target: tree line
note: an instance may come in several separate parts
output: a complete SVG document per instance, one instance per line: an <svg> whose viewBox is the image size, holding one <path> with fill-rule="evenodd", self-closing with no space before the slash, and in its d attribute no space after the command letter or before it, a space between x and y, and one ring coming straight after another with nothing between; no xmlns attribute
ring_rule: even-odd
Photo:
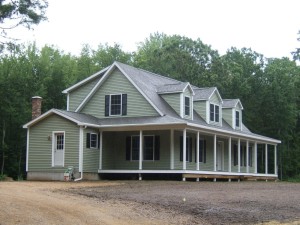
<svg viewBox="0 0 300 225"><path fill-rule="evenodd" d="M151 35L139 44L135 52L125 52L119 44L111 45L101 44L94 50L88 45L84 45L78 56L67 53L53 46L45 46L39 49L35 43L16 45L2 53L0 59L0 162L1 175L5 174L14 178L22 179L26 177L25 169L26 155L26 132L21 126L31 119L31 96L43 96L43 113L52 108L66 109L66 97L61 92L68 87L92 74L117 61L183 81L187 81L194 85L201 87L214 86L218 88L223 98L240 98L244 108L243 121L250 130L256 133L276 138L281 140L278 153L279 173L283 179L300 178L300 68L296 62L300 59L294 56L294 61L287 58L266 58L261 54L247 48L238 49L234 47L227 50L226 54L220 55L217 50L204 43L200 39L194 40L184 36L156 33Z"/></svg>

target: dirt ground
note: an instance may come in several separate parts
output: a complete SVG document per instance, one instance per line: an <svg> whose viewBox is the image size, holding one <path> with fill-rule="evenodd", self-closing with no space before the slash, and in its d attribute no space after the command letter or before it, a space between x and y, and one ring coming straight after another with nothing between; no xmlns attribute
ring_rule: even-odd
<svg viewBox="0 0 300 225"><path fill-rule="evenodd" d="M0 225L23 224L42 225L63 224L164 224L292 224L300 224L300 184L293 183L269 182L190 182L168 181L101 181L93 182L0 182Z"/></svg>

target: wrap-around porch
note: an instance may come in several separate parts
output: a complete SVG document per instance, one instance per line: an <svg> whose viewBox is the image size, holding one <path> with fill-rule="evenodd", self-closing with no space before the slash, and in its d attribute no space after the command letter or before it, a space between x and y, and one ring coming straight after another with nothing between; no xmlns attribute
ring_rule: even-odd
<svg viewBox="0 0 300 225"><path fill-rule="evenodd" d="M137 130L132 128L125 130L101 130L100 135L99 174L138 174L140 180L144 174L182 174L182 179L190 178L194 178L198 181L202 178L211 178L215 180L219 178L231 180L232 179L254 179L273 180L277 179L277 143L268 140L264 137L245 134L245 133L230 135L223 133L214 133L203 130L191 128L175 128L169 129L147 128Z"/></svg>

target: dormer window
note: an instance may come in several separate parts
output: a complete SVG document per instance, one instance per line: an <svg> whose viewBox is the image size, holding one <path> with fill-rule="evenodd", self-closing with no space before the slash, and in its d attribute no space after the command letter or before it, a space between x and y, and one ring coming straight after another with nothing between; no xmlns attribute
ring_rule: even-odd
<svg viewBox="0 0 300 225"><path fill-rule="evenodd" d="M219 105L211 104L210 105L210 121L215 122L219 122Z"/></svg>
<svg viewBox="0 0 300 225"><path fill-rule="evenodd" d="M236 111L236 127L239 127L240 121L240 116L239 111Z"/></svg>
<svg viewBox="0 0 300 225"><path fill-rule="evenodd" d="M185 96L185 116L190 116L190 97Z"/></svg>

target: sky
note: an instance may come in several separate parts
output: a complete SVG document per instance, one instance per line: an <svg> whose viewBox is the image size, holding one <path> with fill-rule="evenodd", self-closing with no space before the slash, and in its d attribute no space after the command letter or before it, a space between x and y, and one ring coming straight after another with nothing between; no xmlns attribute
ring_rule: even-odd
<svg viewBox="0 0 300 225"><path fill-rule="evenodd" d="M269 58L291 57L291 53L296 47L300 47L297 34L300 29L300 0L294 0L165 0L86 0L82 1L76 0L48 0L49 5L47 12L48 21L40 23L33 31L19 29L14 31L16 36L21 37L22 42L36 42L39 47L46 45L52 45L66 52L78 55L83 45L87 44L96 49L99 44L111 44L119 43L124 51L136 51L138 44L142 42L152 34L156 32L172 35L176 34L195 39L199 38L206 44L211 45L212 49L218 50L220 54L225 54L227 50L232 47L242 48L247 47Z"/></svg>

